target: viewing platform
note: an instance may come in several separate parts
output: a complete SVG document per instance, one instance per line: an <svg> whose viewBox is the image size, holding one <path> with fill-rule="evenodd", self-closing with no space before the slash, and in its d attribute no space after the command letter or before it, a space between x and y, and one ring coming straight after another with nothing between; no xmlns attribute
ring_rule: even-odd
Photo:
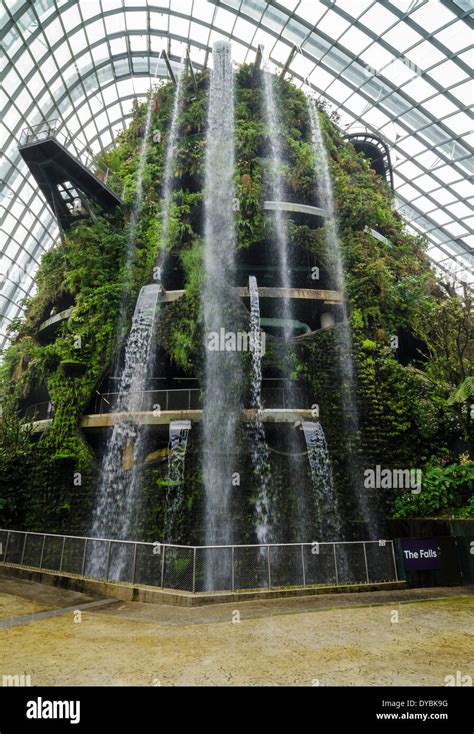
<svg viewBox="0 0 474 734"><path fill-rule="evenodd" d="M129 422L139 425L158 426L167 426L173 421L189 420L193 423L201 423L203 414L200 389L152 390L143 391L138 400L143 410L128 412L116 410L119 392L97 394L93 410L82 417L79 425L83 429L88 430L109 428L121 422ZM314 419L311 401L306 398L303 390L296 388L292 390L285 388L263 387L261 393L264 407L259 417L263 423L291 423ZM54 408L50 402L45 401L28 407L25 413L25 418L36 434L50 429L54 419ZM242 422L250 422L255 420L256 412L255 408L243 408L242 413ZM138 404L136 395L133 403Z"/></svg>
<svg viewBox="0 0 474 734"><path fill-rule="evenodd" d="M322 301L332 304L339 304L343 302L343 297L341 292L332 290L311 289L305 288L289 288L267 287L258 287L259 298L263 299L268 298L293 299L298 300L302 299ZM249 298L249 287L239 287L239 295L245 298Z"/></svg>
<svg viewBox="0 0 474 734"><path fill-rule="evenodd" d="M264 210L269 211L275 211L293 213L308 215L325 219L327 217L327 213L324 209L314 206L293 202L277 201L265 200L263 206Z"/></svg>
<svg viewBox="0 0 474 734"><path fill-rule="evenodd" d="M285 299L306 300L321 301L328 304L340 304L344 301L341 291L319 289L299 288L286 288L259 286L258 291L260 299L274 298L275 299ZM159 299L161 303L167 303L175 301L184 296L186 290L175 290L171 291L163 291ZM244 286L237 288L240 297L245 298L249 298L249 288Z"/></svg>
<svg viewBox="0 0 474 734"><path fill-rule="evenodd" d="M72 306L51 316L40 324L38 331L39 337L48 338L54 335L58 330L60 326L64 321L68 320L72 312L73 308Z"/></svg>
<svg viewBox="0 0 474 734"><path fill-rule="evenodd" d="M109 211L123 203L118 193L120 182L108 168L100 169L91 155L79 152L72 136L67 136L60 129L59 120L52 120L23 130L18 151L30 170L56 218L61 229L68 229L75 221L93 215L91 204L95 204L103 211ZM94 166L94 172L89 166Z"/></svg>

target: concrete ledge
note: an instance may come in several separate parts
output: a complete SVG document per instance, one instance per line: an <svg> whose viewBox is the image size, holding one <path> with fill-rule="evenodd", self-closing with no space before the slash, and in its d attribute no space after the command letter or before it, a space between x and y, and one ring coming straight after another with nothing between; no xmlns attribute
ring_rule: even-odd
<svg viewBox="0 0 474 734"><path fill-rule="evenodd" d="M188 420L194 423L201 423L203 411L199 409L186 410L164 411L158 413L151 411L145 411L129 413L121 412L90 414L83 416L80 423L80 428L87 429L108 428L122 422L128 422L138 425L168 425L173 421ZM277 408L275 409L264 409L260 415L260 420L265 423L291 423L302 420L312 420L313 412L311 408L295 408L289 409ZM38 420L31 423L33 432L37 433L48 430L52 424L52 419ZM255 419L256 409L242 409L242 419L245 423Z"/></svg>
<svg viewBox="0 0 474 734"><path fill-rule="evenodd" d="M325 210L321 208L309 205L301 204L293 202L277 201L272 201L266 200L263 205L264 210L271 211L283 211L295 213L307 214L322 218L326 218L327 214Z"/></svg>
<svg viewBox="0 0 474 734"><path fill-rule="evenodd" d="M122 422L131 422L135 424L146 425L168 425L171 421L182 420L190 420L193 422L200 422L202 419L202 410L198 409L186 410L163 411L159 412L153 411L144 411L128 413L126 412L117 412L93 414L85 415L81 420L81 428L111 427Z"/></svg>
<svg viewBox="0 0 474 734"><path fill-rule="evenodd" d="M52 316L40 324L38 331L41 332L56 324L61 322L61 321L69 319L73 309L72 306Z"/></svg>
<svg viewBox="0 0 474 734"><path fill-rule="evenodd" d="M392 246L392 242L386 237L373 228L365 227L364 232L368 233L375 239L386 245Z"/></svg>
<svg viewBox="0 0 474 734"><path fill-rule="evenodd" d="M111 597L122 601L164 604L189 607L233 602L272 599L330 594L405 589L406 581L395 581L364 584L363 583L334 586L314 586L274 589L263 589L234 592L194 593L142 585L137 585L84 578L70 574L41 570L29 567L0 563L0 576L23 579L107 598Z"/></svg>
<svg viewBox="0 0 474 734"><path fill-rule="evenodd" d="M173 290L167 291L163 290L159 298L159 302L164 303L174 302L184 296L186 290Z"/></svg>
<svg viewBox="0 0 474 734"><path fill-rule="evenodd" d="M339 304L343 302L342 292L332 290L312 289L304 288L287 288L258 286L259 298L263 299L268 298L277 298L282 299L284 298L297 300L302 299L323 301L324 303ZM241 297L249 297L249 287L240 287L238 290Z"/></svg>

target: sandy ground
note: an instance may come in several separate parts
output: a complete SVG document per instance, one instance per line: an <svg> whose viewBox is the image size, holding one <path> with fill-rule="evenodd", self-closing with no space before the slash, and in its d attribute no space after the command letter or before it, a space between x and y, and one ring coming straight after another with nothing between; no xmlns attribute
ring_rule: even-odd
<svg viewBox="0 0 474 734"><path fill-rule="evenodd" d="M21 596L0 594L0 620L10 619L18 616L36 613L44 611L48 608L44 603L22 598Z"/></svg>
<svg viewBox="0 0 474 734"><path fill-rule="evenodd" d="M356 595L364 606L354 606L335 597L305 603L276 605L269 601L257 608L249 603L217 605L214 609L178 610L172 607L117 603L107 607L81 611L81 622L72 611L57 617L39 620L0 630L0 674L23 674L31 676L32 685L421 685L443 685L445 676L460 672L474 676L474 596L452 596L421 601L414 590L413 601L387 601L371 605L372 594ZM91 599L78 593L62 600L60 590L49 590L47 600L32 601L37 585L22 581L21 595L0 591L0 612L3 619L50 608L85 603ZM44 593L41 588L35 595L39 598ZM308 604L317 605L308 611Z"/></svg>

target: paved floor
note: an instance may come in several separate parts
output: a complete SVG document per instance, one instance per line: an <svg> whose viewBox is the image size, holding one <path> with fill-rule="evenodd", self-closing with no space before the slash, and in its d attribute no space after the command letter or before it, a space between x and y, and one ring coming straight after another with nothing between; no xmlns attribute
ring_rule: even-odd
<svg viewBox="0 0 474 734"><path fill-rule="evenodd" d="M0 631L0 675L30 675L33 685L352 685L443 685L445 677L460 672L474 677L474 589L470 587L329 595L258 602L246 602L189 608L133 603L112 602L102 606L88 606L93 597L22 580L0 578L0 621L11 620L15 625ZM66 611L56 616L37 614L61 609ZM23 615L36 615L32 618L22 619Z"/></svg>

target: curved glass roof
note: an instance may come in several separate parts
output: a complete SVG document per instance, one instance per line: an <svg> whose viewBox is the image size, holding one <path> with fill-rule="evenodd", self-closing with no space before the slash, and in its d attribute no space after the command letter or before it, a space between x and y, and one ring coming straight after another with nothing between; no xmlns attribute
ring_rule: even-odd
<svg viewBox="0 0 474 734"><path fill-rule="evenodd" d="M1 59L0 186L1 271L0 276L0 349L4 344L6 327L21 311L21 299L32 293L33 279L42 253L52 246L59 233L56 223L17 149L22 128L57 117L82 151L94 154L112 144L115 133L129 122L133 100L145 96L154 75L166 77L167 69L159 54L166 49L173 65L178 64L188 48L195 69L208 65L212 43L220 37L233 41L233 57L237 63L253 61L260 43L277 72L286 66L293 46L298 46L287 69L296 84L325 98L339 114L342 127L350 133L366 130L382 135L391 148L397 206L413 231L428 235L428 253L436 265L464 281L473 283L472 194L472 79L472 29L474 24L471 0L285 0L281 3L258 0L39 0L2 0L0 22Z"/></svg>

